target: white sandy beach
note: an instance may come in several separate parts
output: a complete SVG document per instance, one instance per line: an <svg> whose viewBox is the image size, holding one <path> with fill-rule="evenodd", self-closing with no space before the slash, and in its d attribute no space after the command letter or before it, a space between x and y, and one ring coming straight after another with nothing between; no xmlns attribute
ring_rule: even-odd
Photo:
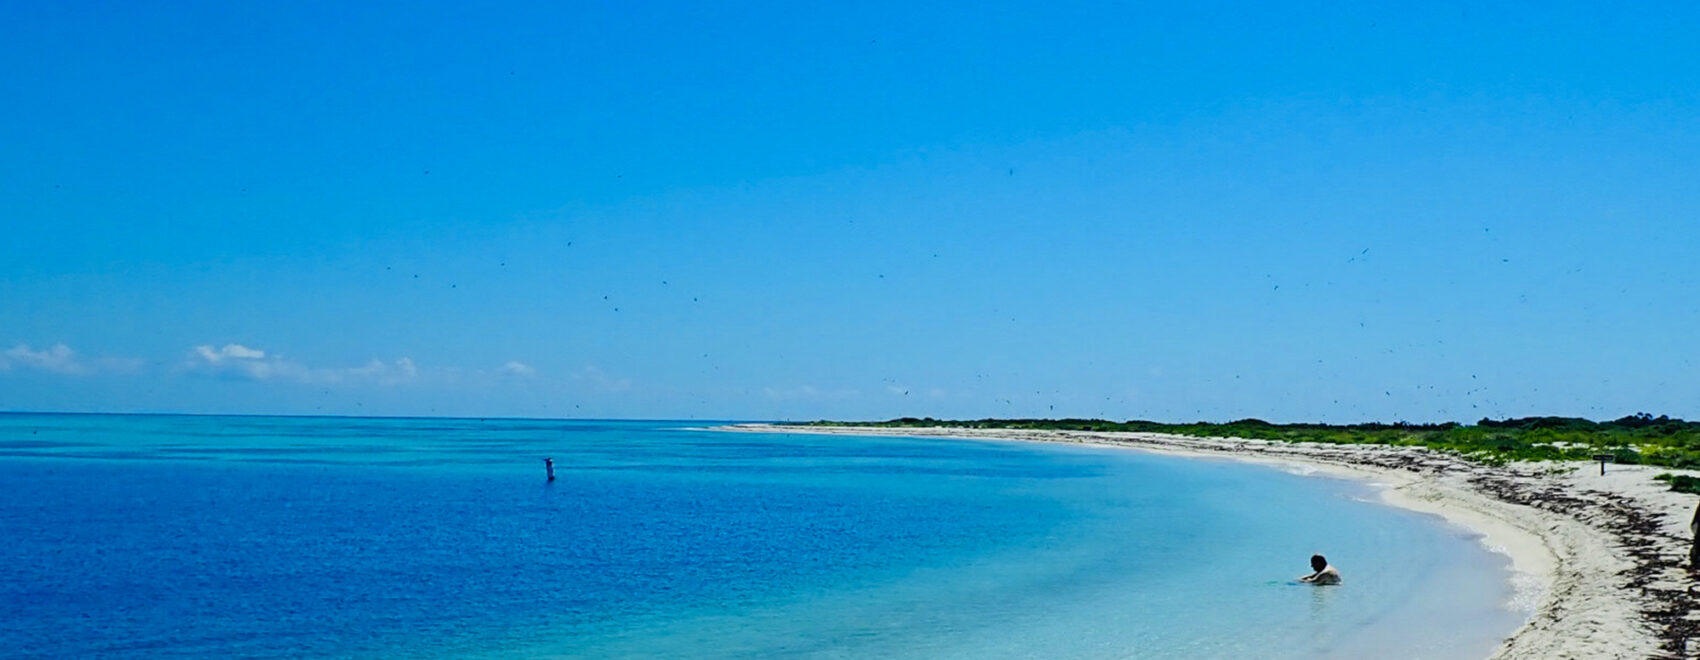
<svg viewBox="0 0 1700 660"><path fill-rule="evenodd" d="M1691 537L1687 526L1697 498L1672 492L1651 476L1670 469L1612 465L1602 478L1595 463L1525 463L1493 468L1427 449L1370 445L1330 445L1133 433L944 428L808 427L753 424L720 428L733 431L950 437L1091 444L1186 455L1282 464L1298 471L1315 470L1377 483L1387 504L1441 516L1454 524L1481 533L1488 548L1511 557L1517 590L1532 600L1533 616L1494 653L1492 658L1690 658L1700 644L1688 640L1700 630L1700 600L1691 591L1686 559Z"/></svg>

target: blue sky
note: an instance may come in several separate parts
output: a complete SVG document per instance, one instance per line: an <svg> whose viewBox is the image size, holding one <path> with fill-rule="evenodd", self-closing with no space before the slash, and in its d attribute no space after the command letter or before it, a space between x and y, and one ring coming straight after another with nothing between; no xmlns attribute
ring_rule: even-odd
<svg viewBox="0 0 1700 660"><path fill-rule="evenodd" d="M6 3L0 17L0 401L0 410L762 419L1051 416L1202 420L1438 421L1539 414L1615 417L1640 411L1700 418L1700 40L1700 9L1689 3L1366 6L1377 3L1214 3L1191 5L796 5L341 3L245 6L214 3Z"/></svg>

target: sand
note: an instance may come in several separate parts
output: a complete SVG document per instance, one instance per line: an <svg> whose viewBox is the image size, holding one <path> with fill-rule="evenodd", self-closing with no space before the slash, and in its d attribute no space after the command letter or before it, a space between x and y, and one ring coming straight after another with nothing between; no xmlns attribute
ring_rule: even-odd
<svg viewBox="0 0 1700 660"><path fill-rule="evenodd" d="M1368 480L1378 486L1387 504L1441 516L1453 524L1478 532L1487 548L1510 556L1517 592L1534 614L1490 657L1498 659L1692 658L1700 648L1700 596L1688 571L1689 521L1700 498L1671 492L1651 476L1671 469L1611 465L1601 477L1597 463L1518 463L1495 468L1424 448L1296 443L1135 433L936 428L805 427L750 424L720 428L733 431L922 436L1092 444L1184 455L1280 464L1300 473L1313 471Z"/></svg>

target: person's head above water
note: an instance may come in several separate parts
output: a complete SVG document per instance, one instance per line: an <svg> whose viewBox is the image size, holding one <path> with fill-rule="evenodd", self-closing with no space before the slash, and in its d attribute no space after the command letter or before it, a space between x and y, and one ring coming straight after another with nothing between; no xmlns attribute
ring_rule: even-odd
<svg viewBox="0 0 1700 660"><path fill-rule="evenodd" d="M1328 562L1324 556L1319 554L1313 554L1310 560L1310 563L1314 571L1320 572L1328 566Z"/></svg>

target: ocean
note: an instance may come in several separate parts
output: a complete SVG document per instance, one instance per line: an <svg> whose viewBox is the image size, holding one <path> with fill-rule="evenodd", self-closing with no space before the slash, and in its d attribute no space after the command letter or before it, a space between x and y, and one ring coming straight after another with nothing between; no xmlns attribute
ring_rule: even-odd
<svg viewBox="0 0 1700 660"><path fill-rule="evenodd" d="M1039 443L708 431L706 422L0 414L0 658L103 658L1476 658L1485 657L1529 615L1514 607L1507 560L1434 517L1382 506L1366 484L1241 463ZM1293 584L1313 552L1326 553L1346 578L1337 588ZM544 480L544 457L553 457L559 479Z"/></svg>

